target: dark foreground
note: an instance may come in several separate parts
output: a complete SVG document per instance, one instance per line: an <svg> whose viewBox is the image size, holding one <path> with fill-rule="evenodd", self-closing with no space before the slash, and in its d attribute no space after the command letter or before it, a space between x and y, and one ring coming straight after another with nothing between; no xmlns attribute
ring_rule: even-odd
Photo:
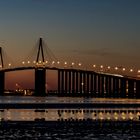
<svg viewBox="0 0 140 140"><path fill-rule="evenodd" d="M0 132L0 139L6 139L4 140L11 139L41 139L39 140L48 139L53 139L53 140L57 139L66 140L66 139L73 140L91 140L89 139L96 140L129 140L140 139L140 123L132 122L82 122L10 122L2 123L1 121Z"/></svg>

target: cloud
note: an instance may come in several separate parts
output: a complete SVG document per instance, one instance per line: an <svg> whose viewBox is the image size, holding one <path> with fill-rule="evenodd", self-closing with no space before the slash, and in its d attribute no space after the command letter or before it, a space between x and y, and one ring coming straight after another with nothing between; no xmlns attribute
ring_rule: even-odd
<svg viewBox="0 0 140 140"><path fill-rule="evenodd" d="M104 57L105 56L112 56L116 55L114 56L121 55L119 53L111 51L111 50L108 49L110 48L101 48L99 49L82 49L78 50L78 49L73 50L73 53L76 53L80 55L89 55L100 56Z"/></svg>

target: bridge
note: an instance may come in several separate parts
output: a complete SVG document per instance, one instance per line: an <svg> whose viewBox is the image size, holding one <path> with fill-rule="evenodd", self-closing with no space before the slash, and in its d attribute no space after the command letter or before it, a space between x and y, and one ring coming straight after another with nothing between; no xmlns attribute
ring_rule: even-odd
<svg viewBox="0 0 140 140"><path fill-rule="evenodd" d="M72 62L70 67L62 67L58 66L60 62L58 60L57 62L53 61L52 60L52 64L58 63L56 64L58 65L50 65L52 66L46 65L49 61L45 61L44 50L42 40L40 37L39 42L38 49L36 59L36 61L33 61L33 65L32 66L31 61L27 60L27 66L24 60L22 63L22 66L14 67L13 68L9 62L8 67L5 67L4 63L3 54L2 48L0 48L0 57L1 61L0 70L0 96L4 95L5 87L5 74L9 72L15 71L26 70L34 70L35 72L35 83L34 96L46 96L46 71L49 70L54 70L57 72L58 86L57 93L55 94L62 96L87 96L107 98L140 98L140 78L123 74L118 73L116 72L115 74L110 71L105 72L104 70L103 72L103 65L100 66L100 71L95 70L96 66L97 65L93 65L93 69L91 70L85 70L79 67L83 64L82 63L78 63L79 68L74 68L75 63L73 62ZM118 71L119 67L116 67L115 66L114 70ZM108 66L107 69L110 70L111 66ZM127 70L124 68L122 68L122 72L123 71ZM67 65L67 62L64 62L64 65ZM130 69L130 72L133 72L133 69ZM140 73L140 70L138 70L137 73Z"/></svg>

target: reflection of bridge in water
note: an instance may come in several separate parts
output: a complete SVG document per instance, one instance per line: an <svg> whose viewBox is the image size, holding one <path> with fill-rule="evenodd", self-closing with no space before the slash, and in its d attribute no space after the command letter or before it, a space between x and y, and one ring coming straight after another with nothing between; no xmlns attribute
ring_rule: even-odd
<svg viewBox="0 0 140 140"><path fill-rule="evenodd" d="M134 78L122 75L113 74L109 73L104 73L86 70L76 69L72 67L73 68L63 68L52 66L54 67L45 66L46 60L45 62L44 55L43 47L42 43L42 39L40 38L38 51L36 60L34 66L26 66L11 68L13 67L5 68L4 67L4 63L3 59L2 50L0 49L1 62L0 79L0 91L1 95L3 95L5 86L5 73L13 71L28 70L34 69L35 73L35 91L34 95L37 96L45 96L46 94L46 71L49 70L54 70L57 72L58 86L57 94L60 95L80 96L85 95L96 97L107 97L120 98L118 97L125 98L140 98L140 81L138 78ZM39 61L40 54L41 52L42 61Z"/></svg>

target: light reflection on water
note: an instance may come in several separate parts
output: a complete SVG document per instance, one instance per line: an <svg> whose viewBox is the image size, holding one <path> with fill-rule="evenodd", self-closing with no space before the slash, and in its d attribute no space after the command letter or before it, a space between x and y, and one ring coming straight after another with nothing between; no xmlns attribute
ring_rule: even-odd
<svg viewBox="0 0 140 140"><path fill-rule="evenodd" d="M100 98L92 98L76 97L41 97L25 96L5 96L0 98L0 103L123 103L121 104L126 103L128 103L133 104L131 103L140 104L140 99L122 99L118 98L120 99Z"/></svg>
<svg viewBox="0 0 140 140"><path fill-rule="evenodd" d="M99 108L87 109L89 108L81 109L76 109L73 108L69 109L6 109L0 110L0 120L9 121L7 120L14 121L34 121L37 119L39 119L45 121L66 121L83 120L87 120L100 121L104 120L111 121L135 121L139 122L140 120L140 108L135 109L133 108L125 108L121 109L115 108L115 109L110 108L104 109Z"/></svg>
<svg viewBox="0 0 140 140"><path fill-rule="evenodd" d="M118 124L117 122L113 122L109 124L105 125L106 124L95 125L97 124L92 123L92 125L83 125L79 122L78 124L74 124L74 122L70 122L70 125L66 125L54 123L54 125L48 125L50 124L42 125L38 125L30 124L30 122L23 123L25 123L23 127L17 123L16 125L12 126L8 126L8 124L4 126L1 125L0 130L0 139L41 139L39 140L46 139L64 139L64 140L68 139L73 140L71 139L80 140L87 140L91 139L96 140L118 140L123 139L127 140L140 139L140 125L135 125L137 124L132 125L126 124ZM77 111L73 109L71 109L75 111L74 113L70 112L69 113L67 109L64 109L62 114L59 117L58 110L53 109L47 110L49 109L45 109L45 111L37 112L35 110L25 109L18 110L16 109L5 109L4 112L0 112L0 118L7 118L7 120L11 120L13 119L17 121L21 121L21 119L26 121L33 120L36 118L45 118L48 120L53 120L61 118L65 119L70 118L81 119L92 118L97 117L98 119L102 118L105 111L101 108L97 111L104 113L99 113L99 114L95 116L93 112L92 113L82 110L82 112L77 112ZM140 100L130 99L99 99L93 98L61 97L1 97L0 99L0 103L35 103L39 103L37 102L44 103L49 103L76 102L80 102L85 103L90 102L94 103L99 102L111 103L109 102L118 103L124 103L128 102L133 103L140 103ZM126 118L131 116L132 118L134 114L131 114L127 111L125 115ZM124 114L121 114L119 118L124 117ZM118 108L113 108L117 113ZM132 108L128 108L132 111L135 110ZM127 109L123 108L121 109L124 111ZM140 107L136 109L140 111ZM111 109L107 108L108 112ZM113 111L111 112L116 115ZM117 123L117 125L114 124Z"/></svg>

